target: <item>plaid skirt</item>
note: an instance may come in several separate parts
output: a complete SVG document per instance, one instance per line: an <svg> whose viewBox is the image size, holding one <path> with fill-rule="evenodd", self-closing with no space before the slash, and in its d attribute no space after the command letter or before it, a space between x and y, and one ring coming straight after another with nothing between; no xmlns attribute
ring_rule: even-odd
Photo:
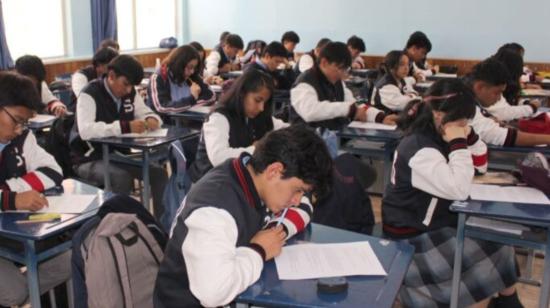
<svg viewBox="0 0 550 308"><path fill-rule="evenodd" d="M415 247L415 253L399 293L401 303L405 307L446 307L450 305L454 259L454 255L457 244L455 228L446 227L441 229L425 233L413 238L405 240ZM480 301L491 296L499 291L511 286L517 281L517 272L513 247L500 245L490 242L472 239L465 237L459 298L459 307L465 307Z"/></svg>

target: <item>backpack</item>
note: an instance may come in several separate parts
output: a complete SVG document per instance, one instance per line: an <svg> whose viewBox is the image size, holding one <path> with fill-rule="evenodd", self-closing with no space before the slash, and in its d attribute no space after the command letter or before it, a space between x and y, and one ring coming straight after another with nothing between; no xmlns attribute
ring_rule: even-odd
<svg viewBox="0 0 550 308"><path fill-rule="evenodd" d="M545 194L550 196L550 171L549 162L543 154L539 152L532 152L527 155L519 164L519 168L523 181L528 185L536 188L544 192Z"/></svg>
<svg viewBox="0 0 550 308"><path fill-rule="evenodd" d="M68 116L62 117L55 119L49 132L47 133L46 138L45 150L53 156L62 169L65 178L76 176L72 167L71 154L70 156L71 150L69 144L69 136L75 120L75 115L70 115Z"/></svg>
<svg viewBox="0 0 550 308"><path fill-rule="evenodd" d="M75 307L153 307L152 297L158 269L167 239L167 235L149 212L137 201L128 196L116 195L103 204L96 216L84 224L73 237L72 273L74 288Z"/></svg>

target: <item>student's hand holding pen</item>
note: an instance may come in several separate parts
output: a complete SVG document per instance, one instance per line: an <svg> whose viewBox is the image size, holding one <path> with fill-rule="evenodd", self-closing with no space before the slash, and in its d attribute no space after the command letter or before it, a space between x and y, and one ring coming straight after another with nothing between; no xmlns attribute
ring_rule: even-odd
<svg viewBox="0 0 550 308"><path fill-rule="evenodd" d="M16 194L15 199L15 205L16 209L20 210L24 210L37 211L41 209L45 206L48 206L48 202L45 196L37 191L33 190L29 190L31 191L20 192Z"/></svg>
<svg viewBox="0 0 550 308"><path fill-rule="evenodd" d="M146 129L149 130L155 130L159 128L160 127L160 123L159 122L156 118L152 117L147 117L145 121L146 125Z"/></svg>
<svg viewBox="0 0 550 308"><path fill-rule="evenodd" d="M130 129L132 133L142 133L146 131L146 122L142 120L133 120L129 122L130 128Z"/></svg>
<svg viewBox="0 0 550 308"><path fill-rule="evenodd" d="M194 100L198 99L199 96L201 92L201 90L200 86L196 83L192 81L191 82L190 91L192 96L196 99Z"/></svg>
<svg viewBox="0 0 550 308"><path fill-rule="evenodd" d="M281 253L281 249L285 242L286 234L282 226L278 224L278 226L260 231L251 239L250 243L259 245L264 250L265 254L265 262L277 256Z"/></svg>

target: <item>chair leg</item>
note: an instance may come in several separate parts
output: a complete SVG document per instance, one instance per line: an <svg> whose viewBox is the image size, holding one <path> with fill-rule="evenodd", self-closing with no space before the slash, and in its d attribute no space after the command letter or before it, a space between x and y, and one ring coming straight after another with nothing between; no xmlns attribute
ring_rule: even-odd
<svg viewBox="0 0 550 308"><path fill-rule="evenodd" d="M74 308L74 298L73 287L73 283L72 279L69 279L66 283L67 296L68 306L70 308Z"/></svg>
<svg viewBox="0 0 550 308"><path fill-rule="evenodd" d="M55 296L55 288L53 288L48 291L50 303L50 306L53 308L57 308Z"/></svg>

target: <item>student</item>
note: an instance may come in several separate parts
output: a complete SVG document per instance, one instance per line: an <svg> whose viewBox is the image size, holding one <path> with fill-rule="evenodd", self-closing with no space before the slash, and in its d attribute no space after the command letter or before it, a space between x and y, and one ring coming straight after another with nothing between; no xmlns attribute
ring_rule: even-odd
<svg viewBox="0 0 550 308"><path fill-rule="evenodd" d="M289 66L292 67L295 65L296 58L294 52L294 51L296 47L300 42L300 38L296 32L292 31L288 31L283 34L283 35L281 39L281 42L287 51L287 58Z"/></svg>
<svg viewBox="0 0 550 308"><path fill-rule="evenodd" d="M505 65L509 74L509 79L506 84L506 87L499 101L486 109L500 121L510 121L521 118L532 116L540 106L540 101L536 100L522 100L520 103L520 93L521 89L520 80L523 70L523 61L520 55L510 50L502 49L497 52L493 57L494 59L499 61Z"/></svg>
<svg viewBox="0 0 550 308"><path fill-rule="evenodd" d="M23 210L36 211L48 205L48 200L41 194L45 190L61 184L63 177L61 169L53 157L38 145L35 137L28 127L28 121L41 106L39 96L31 79L18 74L7 72L0 72L0 205L0 212L11 210ZM10 261L0 258L0 305L9 307L23 305L28 299L28 288L26 275L21 272L20 268ZM38 268L40 293L43 293L69 279L71 274L70 263L70 253L66 252L39 264Z"/></svg>
<svg viewBox="0 0 550 308"><path fill-rule="evenodd" d="M119 54L117 51L109 47L105 47L107 48L100 49L95 53L92 59L92 64L85 67L79 70L72 75L71 80L71 85L73 92L77 98L82 90L90 81L102 76L106 72L108 63Z"/></svg>
<svg viewBox="0 0 550 308"><path fill-rule="evenodd" d="M157 278L154 293L154 306L158 308L179 307L215 307L229 304L260 277L264 262L278 256L286 238L296 233L274 223L284 210L306 200L304 193L322 194L331 178L332 162L323 141L312 132L299 126L295 126L271 132L258 142L254 154L243 153L239 158L227 160L213 169L192 187L182 205L174 222ZM303 223L298 231L306 227Z"/></svg>
<svg viewBox="0 0 550 308"><path fill-rule="evenodd" d="M423 80L427 77L437 73L439 69L438 65L432 68L428 65L426 61L427 55L432 49L432 45L429 39L422 31L417 31L412 33L407 42L405 47L405 51L407 55L410 59L409 70L408 76L413 77L417 81Z"/></svg>
<svg viewBox="0 0 550 308"><path fill-rule="evenodd" d="M278 67L285 62L286 50L282 44L278 42L274 41L267 45L263 51L260 58L256 61L246 66L244 70L254 69L262 71L269 75L273 78L275 85L276 90L290 90L292 85L292 81L285 75L278 71Z"/></svg>
<svg viewBox="0 0 550 308"><path fill-rule="evenodd" d="M220 35L219 39L218 44L215 45L213 49L214 50L222 47L226 39L231 33L228 31L223 31Z"/></svg>
<svg viewBox="0 0 550 308"><path fill-rule="evenodd" d="M310 51L311 52L306 53L301 56L300 57L296 66L298 74L302 73L314 66L315 63L319 56L321 49L325 47L327 44L331 42L331 40L327 38L323 38L318 41L318 42L315 48Z"/></svg>
<svg viewBox="0 0 550 308"><path fill-rule="evenodd" d="M243 49L244 45L241 37L235 34L229 34L221 46L211 51L205 61L206 65L204 73L205 78L240 69L240 65L236 56L237 56L238 52Z"/></svg>
<svg viewBox="0 0 550 308"><path fill-rule="evenodd" d="M118 52L120 51L120 47L118 42L116 40L112 39L108 38L110 39L105 39L101 41L99 46L98 49L99 50L103 49L104 48L111 48L115 51Z"/></svg>
<svg viewBox="0 0 550 308"><path fill-rule="evenodd" d="M315 66L300 75L296 81L295 87L291 89L291 104L297 116L303 121L314 127L326 128L330 130L337 130L354 120L359 121L393 123L394 116L386 117L384 113L376 108L365 105L358 108L352 93L343 83L351 64L351 56L345 44L341 42L329 42L321 51Z"/></svg>
<svg viewBox="0 0 550 308"><path fill-rule="evenodd" d="M395 152L391 179L385 191L382 203L383 232L391 238L406 240L416 248L413 260L400 291L400 302L405 307L442 307L450 304L456 234L457 215L448 209L454 200L464 200L468 198L474 173L487 171L487 147L468 123L476 113L475 97L461 80L439 80L428 91L423 100L416 100L410 103L401 115L398 124L405 134ZM462 270L459 307L466 307L487 300L497 292L501 292L495 307L522 307L513 286L517 279L513 248L466 238L463 258L465 266ZM481 303L475 307L487 307Z"/></svg>
<svg viewBox="0 0 550 308"><path fill-rule="evenodd" d="M274 89L273 81L269 74L262 70L249 69L240 77L236 80L227 93L221 98L219 106L209 116L203 126L195 161L190 168L189 174L193 182L197 181L209 170L214 166L217 166L229 158L236 158L241 152L254 153L255 143L264 136L267 132L289 126L281 120L272 117L272 97Z"/></svg>
<svg viewBox="0 0 550 308"><path fill-rule="evenodd" d="M182 112L196 104L211 103L215 101L216 97L200 77L197 68L200 61L200 56L196 49L189 45L184 45L172 50L168 56L162 62L160 71L155 72L151 77L147 92L147 105L158 113L161 114Z"/></svg>
<svg viewBox="0 0 550 308"><path fill-rule="evenodd" d="M243 67L248 64L252 63L258 60L261 56L263 51L267 45L265 41L261 40L254 40L249 42L243 56L240 59L241 64Z"/></svg>
<svg viewBox="0 0 550 308"><path fill-rule="evenodd" d="M56 97L52 93L49 89L45 81L46 73L44 65L42 61L39 57L32 55L24 55L16 60L15 65L15 70L19 73L28 77L34 82L40 96L45 109L47 113L52 114L58 117L64 116L67 111L66 106Z"/></svg>
<svg viewBox="0 0 550 308"><path fill-rule="evenodd" d="M347 44L347 45L352 57L352 63L351 68L354 69L364 69L366 68L364 60L361 54L365 52L366 51L366 47L364 42L361 38L354 35L348 39Z"/></svg>
<svg viewBox="0 0 550 308"><path fill-rule="evenodd" d="M94 183L98 186L104 186L104 172L109 172L113 191L117 193L131 194L134 184L134 180L142 177L142 166L114 162L110 162L108 171L103 164L101 145L90 143L89 139L118 136L124 133L140 133L150 130L158 129L162 123L161 118L144 104L143 100L134 87L140 83L143 77L143 69L140 63L133 57L129 55L119 55L109 63L106 74L102 78L92 81L79 95L76 106L76 120L70 136L71 155L73 159L75 173L80 177ZM162 196L167 179L166 170L154 164L149 165L152 196L155 216L160 217L163 211L162 204ZM127 153L126 149L115 149L119 152Z"/></svg>
<svg viewBox="0 0 550 308"><path fill-rule="evenodd" d="M220 85L223 83L223 79L218 76L212 76L205 78L203 77L204 75L206 52L203 47L199 42L195 41L192 42L188 44L194 48L196 49L199 54L199 59L200 57L199 63L195 70L198 74L203 80L206 84L211 85Z"/></svg>
<svg viewBox="0 0 550 308"><path fill-rule="evenodd" d="M486 109L498 102L501 97L503 92L510 77L506 67L499 61L493 58L489 58L475 65L471 72L465 77L465 81L475 94L477 103L476 113L470 124L476 131L485 143L500 146L533 146L543 144L550 145L550 135L526 133L517 130L513 128L502 127Z"/></svg>
<svg viewBox="0 0 550 308"><path fill-rule="evenodd" d="M523 73L520 80L523 88L529 88L540 89L542 88L538 83L542 81L543 77L539 76L528 67L523 65ZM520 55L523 60L525 54L525 50L523 46L515 42L507 43L500 47L497 53L503 50L507 50L512 51Z"/></svg>
<svg viewBox="0 0 550 308"><path fill-rule="evenodd" d="M382 110L386 113L397 113L403 110L408 103L413 100L418 99L418 94L405 82L404 78L407 76L409 67L409 58L403 51L397 50L389 52L386 56L384 62L381 67L381 73L384 73L380 79L375 83L371 99L374 106Z"/></svg>

